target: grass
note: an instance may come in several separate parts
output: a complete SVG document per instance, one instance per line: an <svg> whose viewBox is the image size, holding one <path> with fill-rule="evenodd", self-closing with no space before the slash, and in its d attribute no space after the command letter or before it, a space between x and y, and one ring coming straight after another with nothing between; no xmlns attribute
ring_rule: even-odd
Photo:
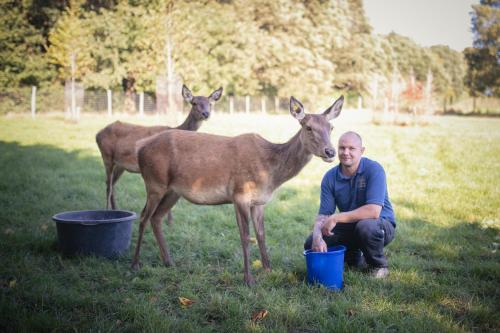
<svg viewBox="0 0 500 333"><path fill-rule="evenodd" d="M301 245L309 232L319 204L319 185L323 174L332 166L316 158L296 177L278 189L266 209L266 234L273 271L268 273L252 268L258 284L250 289L243 284L241 248L232 206L197 206L181 200L174 209L174 226L163 228L176 265L173 269L163 267L151 229L147 228L142 254L143 269L135 273L129 269L133 250L117 261L88 257L64 258L58 254L56 231L50 216L60 211L102 208L105 204L104 172L94 138L95 133L111 120L104 118L84 118L77 124L66 121L62 116L43 116L36 119L20 116L0 117L0 332L138 332L368 332L429 332L500 331L500 264L498 247L500 237L500 119L451 117L434 118L427 126L406 127L377 126L352 120L345 114L337 118L333 141L345 130L355 129L365 138L366 156L380 161L386 169L390 194L398 219L396 238L386 249L392 275L385 281L375 280L360 272L349 271L344 274L345 289L337 294L320 287L311 287L304 282L306 273ZM202 126L201 131L230 135L255 131L273 142L284 142L299 128L290 116L241 115L219 115ZM146 198L141 176L125 173L116 191L119 207L140 212ZM175 123L176 119L152 118L127 120L151 125L159 121ZM269 313L260 321L252 322L252 315L263 308ZM191 307L181 307L178 296L196 301ZM252 261L260 258L257 246L251 245ZM137 221L133 231L132 249L136 246Z"/></svg>

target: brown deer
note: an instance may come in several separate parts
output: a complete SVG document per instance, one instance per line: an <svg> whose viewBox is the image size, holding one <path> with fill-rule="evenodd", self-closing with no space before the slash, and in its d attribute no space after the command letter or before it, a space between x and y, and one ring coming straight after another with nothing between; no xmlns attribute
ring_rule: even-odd
<svg viewBox="0 0 500 333"><path fill-rule="evenodd" d="M106 208L116 209L116 204L114 196L114 187L116 183L125 170L134 173L140 173L136 153L136 145L138 141L173 128L166 126L155 126L149 127L130 124L117 121L110 124L98 132L96 136L96 141L102 156L106 173L106 195L107 199ZM199 96L193 96L190 90L183 84L182 91L182 95L185 100L192 105L190 112L184 122L175 129L194 131L198 130L204 120L208 119L210 115L210 103L214 102L220 99L223 90L222 87L214 91L209 97ZM168 218L170 224L172 220L172 216L169 211Z"/></svg>
<svg viewBox="0 0 500 333"><path fill-rule="evenodd" d="M330 136L333 126L328 122L340 114L343 103L343 95L334 104L321 114L305 114L303 105L292 96L290 100L290 113L300 122L301 128L288 142L281 144L274 144L255 134L245 134L234 137L229 137L175 130L164 132L152 138L138 150L138 157L141 174L145 182L147 200L141 215L137 245L132 264L132 269L138 269L141 243L146 225L150 220L163 262L167 266L173 265L162 231L162 218L175 204L181 196L194 204L215 205L230 203L234 204L244 257L244 280L249 285L256 283L249 270L249 221L253 221L263 266L269 272L270 264L266 251L264 227L264 207L271 199L274 190L286 181L298 174L314 155L321 157L325 162L332 162L335 156L335 151L330 141Z"/></svg>

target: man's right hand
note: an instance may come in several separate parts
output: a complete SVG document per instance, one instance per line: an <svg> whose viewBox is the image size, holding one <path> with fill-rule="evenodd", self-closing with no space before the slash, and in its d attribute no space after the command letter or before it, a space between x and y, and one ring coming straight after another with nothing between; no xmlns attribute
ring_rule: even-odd
<svg viewBox="0 0 500 333"><path fill-rule="evenodd" d="M327 252L327 246L325 241L320 237L321 238L315 238L313 241L311 249L315 252Z"/></svg>

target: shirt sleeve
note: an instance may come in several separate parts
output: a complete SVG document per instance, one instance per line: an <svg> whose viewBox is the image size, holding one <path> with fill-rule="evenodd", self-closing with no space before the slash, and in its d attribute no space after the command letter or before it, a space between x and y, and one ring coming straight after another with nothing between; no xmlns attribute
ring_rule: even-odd
<svg viewBox="0 0 500 333"><path fill-rule="evenodd" d="M334 195L334 190L333 181L330 179L332 176L331 172L327 172L323 178L321 185L320 206L318 214L323 215L331 215L335 213L336 205Z"/></svg>
<svg viewBox="0 0 500 333"><path fill-rule="evenodd" d="M387 186L386 183L386 177L385 172L381 165L377 164L377 167L372 171L367 179L366 198L366 204L375 204L379 205L383 207L384 205Z"/></svg>

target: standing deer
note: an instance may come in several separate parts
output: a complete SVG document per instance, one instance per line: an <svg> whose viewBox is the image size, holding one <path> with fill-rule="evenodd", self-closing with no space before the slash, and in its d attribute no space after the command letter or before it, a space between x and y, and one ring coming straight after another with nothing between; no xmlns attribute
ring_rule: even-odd
<svg viewBox="0 0 500 333"><path fill-rule="evenodd" d="M137 161L136 146L137 142L148 137L173 128L166 126L155 126L149 127L130 124L117 121L99 131L96 136L96 141L102 156L106 173L106 195L107 199L106 208L116 209L116 205L114 195L114 187L116 183L125 170L134 173L139 173L139 166ZM193 96L190 90L183 84L182 91L182 95L185 100L192 105L190 112L184 122L175 129L195 131L201 126L203 120L209 119L210 114L210 103L214 102L220 99L223 90L222 87L214 91L208 98L203 96ZM168 218L170 224L173 217L169 211Z"/></svg>
<svg viewBox="0 0 500 333"><path fill-rule="evenodd" d="M163 262L167 266L173 265L162 231L162 218L174 205L181 196L194 204L215 205L230 203L234 204L244 257L244 280L249 285L256 283L249 270L249 221L253 221L263 266L269 272L270 264L266 251L264 225L264 207L271 199L274 190L286 181L298 174L314 155L321 157L325 162L332 162L335 156L335 150L330 143L330 134L333 127L329 122L340 114L343 103L343 95L321 114L305 114L303 105L292 96L290 100L290 113L300 122L301 128L289 141L283 144L274 144L255 134L245 134L234 137L229 137L200 133L173 130L162 133L152 138L138 150L138 158L141 174L144 180L147 194L147 200L141 215L137 245L132 264L133 269L139 269L140 248L145 227L150 220Z"/></svg>

